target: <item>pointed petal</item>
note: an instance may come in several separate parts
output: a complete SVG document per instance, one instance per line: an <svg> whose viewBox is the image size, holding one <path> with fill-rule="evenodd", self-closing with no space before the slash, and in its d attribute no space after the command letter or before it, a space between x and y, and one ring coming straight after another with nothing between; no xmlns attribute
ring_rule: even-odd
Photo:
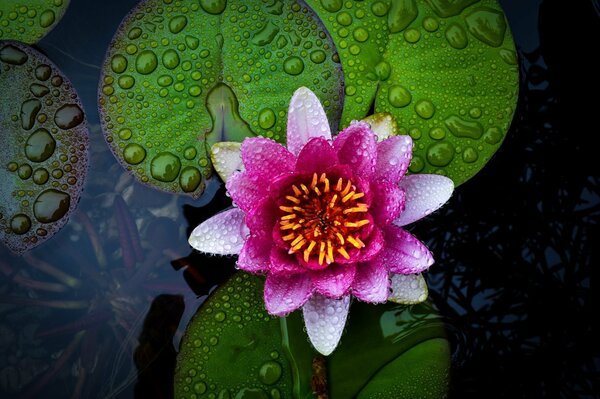
<svg viewBox="0 0 600 399"><path fill-rule="evenodd" d="M354 173L365 179L370 180L374 174L377 156L377 150L375 136L369 128L369 125L363 122L355 122L342 131L335 139L333 143L335 149L336 149L339 162L351 167Z"/></svg>
<svg viewBox="0 0 600 399"><path fill-rule="evenodd" d="M262 137L252 137L244 140L241 146L241 155L247 172L255 175L264 181L268 181L279 174L293 171L295 157L283 146L270 139Z"/></svg>
<svg viewBox="0 0 600 399"><path fill-rule="evenodd" d="M247 229L244 222L244 212L238 208L233 208L222 212L205 221L195 228L191 234L188 241L191 246L197 250L203 252L222 255L226 255L239 254L241 250L248 233Z"/></svg>
<svg viewBox="0 0 600 399"><path fill-rule="evenodd" d="M399 129L397 123L392 115L387 112L382 113L377 113L366 117L363 121L369 124L371 129L377 136L377 141L380 142L384 140L393 135L397 135Z"/></svg>
<svg viewBox="0 0 600 399"><path fill-rule="evenodd" d="M395 184L385 180L380 180L371 184L371 190L373 194L373 197L370 208L370 212L376 224L380 226L384 226L389 224L399 216L404 209L405 203L405 196L404 191Z"/></svg>
<svg viewBox="0 0 600 399"><path fill-rule="evenodd" d="M269 274L266 279L264 291L264 295L265 307L270 314L277 316L284 316L304 305L311 296L313 289L309 274L296 274L288 276L281 275Z"/></svg>
<svg viewBox="0 0 600 399"><path fill-rule="evenodd" d="M348 291L354 279L356 271L356 264L330 264L326 269L311 272L312 281L318 293L319 293L330 298L339 298L348 294Z"/></svg>
<svg viewBox="0 0 600 399"><path fill-rule="evenodd" d="M337 165L337 158L336 153L329 141L321 137L316 138L311 138L305 146L303 147L298 156L295 167L295 172L300 173L313 173L315 172L319 174L328 169Z"/></svg>
<svg viewBox="0 0 600 399"><path fill-rule="evenodd" d="M291 153L297 155L305 144L313 137L322 137L328 140L332 138L329 124L327 117L319 100L314 93L305 87L300 87L294 94L291 99L288 111L287 138L287 147Z"/></svg>
<svg viewBox="0 0 600 399"><path fill-rule="evenodd" d="M411 234L399 227L391 225L385 228L384 231L386 246L381 252L381 256L383 256L390 271L394 273L409 274L418 273L430 267L434 262L433 256L429 250L424 244Z"/></svg>
<svg viewBox="0 0 600 399"><path fill-rule="evenodd" d="M376 178L384 179L392 183L397 184L405 174L412 159L412 140L410 136L406 135L400 136L393 136L377 144L377 149Z"/></svg>
<svg viewBox="0 0 600 399"><path fill-rule="evenodd" d="M406 176L400 181L399 186L404 189L406 196L405 210L400 215L394 222L397 226L403 226L418 220L440 208L450 198L454 188L454 184L452 180L444 176L428 174Z"/></svg>
<svg viewBox="0 0 600 399"><path fill-rule="evenodd" d="M345 296L340 299L331 299L319 294L314 294L310 300L304 305L303 310L304 318L307 331L310 341L317 351L326 356L332 353L337 346L345 325L350 305L350 295Z"/></svg>
<svg viewBox="0 0 600 399"><path fill-rule="evenodd" d="M269 270L270 264L270 253L272 245L271 240L251 235L245 242L238 259L237 264L238 267L243 270L252 273L257 273Z"/></svg>
<svg viewBox="0 0 600 399"><path fill-rule="evenodd" d="M360 263L357 267L357 272L352 287L352 294L359 299L366 302L375 303L382 303L387 301L390 288L389 274L382 257L377 257L370 262Z"/></svg>
<svg viewBox="0 0 600 399"><path fill-rule="evenodd" d="M234 203L246 213L250 212L253 208L257 207L268 194L264 181L245 171L243 172L236 172L230 177L226 183L226 187L227 191Z"/></svg>
<svg viewBox="0 0 600 399"><path fill-rule="evenodd" d="M211 152L210 154L212 163L215 170L225 183L235 171L244 171L244 168L241 156L241 143L237 142L217 142L211 148Z"/></svg>
<svg viewBox="0 0 600 399"><path fill-rule="evenodd" d="M425 280L421 274L412 274L408 275L396 274L392 274L391 281L392 292L387 300L402 304L416 304L425 301L428 295L428 289Z"/></svg>

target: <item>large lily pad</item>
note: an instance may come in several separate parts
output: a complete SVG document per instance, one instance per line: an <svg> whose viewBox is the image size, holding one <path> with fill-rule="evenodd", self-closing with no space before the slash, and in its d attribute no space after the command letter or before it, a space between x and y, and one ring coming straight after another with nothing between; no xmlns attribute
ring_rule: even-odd
<svg viewBox="0 0 600 399"><path fill-rule="evenodd" d="M177 361L175 380L175 398L312 398L313 359L317 356L308 342L299 311L283 319L273 318L266 313L262 299L263 283L262 278L239 272L228 282L217 290L200 308L188 326ZM437 398L444 397L448 389L449 347L444 335L443 325L428 304L406 307L392 304L376 306L356 302L352 306L349 324L339 347L327 361L329 379L328 386L332 398L347 398L352 397Z"/></svg>
<svg viewBox="0 0 600 399"><path fill-rule="evenodd" d="M331 121L338 121L341 110L343 77L333 42L312 10L292 0L246 2L239 0L192 1L148 0L140 3L122 22L108 50L102 73L99 100L103 130L116 158L142 182L167 191L185 193L196 197L202 193L205 179L212 175L208 147L219 141L240 141L247 136L262 135L280 141L285 140L288 102L294 90L301 86L311 87L323 101Z"/></svg>
<svg viewBox="0 0 600 399"><path fill-rule="evenodd" d="M0 3L0 40L14 40L31 44L35 43L53 29L64 14L69 4L69 0L2 0Z"/></svg>
<svg viewBox="0 0 600 399"><path fill-rule="evenodd" d="M88 156L87 152L88 140L87 126L81 103L71 84L52 62L35 50L23 44L9 41L0 41L0 90L3 94L3 99L0 103L0 134L3 144L0 151L0 239L14 252L21 253L52 237L66 222L78 203L87 170Z"/></svg>
<svg viewBox="0 0 600 399"><path fill-rule="evenodd" d="M360 1L307 0L324 22L337 46L345 74L346 92L342 125L347 125L351 120L364 118L374 102L376 112L389 112L397 119L401 134L410 134L415 141L414 156L410 171L414 173L435 173L447 175L458 185L471 177L481 169L499 147L511 122L517 99L518 85L518 68L514 43L503 12L495 0L428 0Z"/></svg>

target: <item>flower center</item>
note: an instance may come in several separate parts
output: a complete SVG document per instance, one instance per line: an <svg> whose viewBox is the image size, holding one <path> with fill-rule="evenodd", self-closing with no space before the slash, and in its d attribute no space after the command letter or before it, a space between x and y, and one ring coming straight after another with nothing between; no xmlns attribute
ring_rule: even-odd
<svg viewBox="0 0 600 399"><path fill-rule="evenodd" d="M359 201L366 194L358 191L355 185L348 179L338 178L336 183L330 181L325 173L318 176L315 172L310 182L292 185L289 195L285 195L285 203L278 208L284 213L280 218L280 226L283 240L289 243L289 254L303 251L303 258L306 263L313 257L318 260L319 265L334 263L336 257L342 256L346 259L350 259L349 250L353 248L359 249L365 246L359 237L360 230L371 221L365 217L368 210L368 205Z"/></svg>

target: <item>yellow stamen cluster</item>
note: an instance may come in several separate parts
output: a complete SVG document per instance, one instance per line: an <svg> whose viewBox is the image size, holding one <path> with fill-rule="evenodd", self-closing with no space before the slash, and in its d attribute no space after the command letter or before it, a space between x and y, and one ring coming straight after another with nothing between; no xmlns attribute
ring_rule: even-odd
<svg viewBox="0 0 600 399"><path fill-rule="evenodd" d="M359 237L360 229L371 222L365 216L368 211L368 205L359 201L364 196L349 179L340 178L330 181L325 173L320 174L314 173L310 182L293 184L283 204L279 208L282 212L279 222L283 240L289 243L289 254L302 251L304 261L308 262L313 255L318 261L319 265L329 264L335 261L336 256L341 256L346 259L350 258L348 251L352 248L360 249L366 246Z"/></svg>

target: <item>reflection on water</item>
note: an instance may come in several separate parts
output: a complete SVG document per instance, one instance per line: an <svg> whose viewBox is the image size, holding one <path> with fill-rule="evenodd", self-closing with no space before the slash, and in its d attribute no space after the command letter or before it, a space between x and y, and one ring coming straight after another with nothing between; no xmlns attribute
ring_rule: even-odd
<svg viewBox="0 0 600 399"><path fill-rule="evenodd" d="M427 237L438 262L428 275L431 296L445 319L454 345L453 397L595 397L600 390L597 378L599 364L592 326L590 267L593 255L589 237L598 236L599 198L598 175L592 173L597 155L581 133L589 131L592 104L578 101L575 88L589 83L581 78L596 73L560 35L567 30L588 38L598 37L597 0L563 7L557 1L542 1L540 20L540 45L523 44L521 99L513 127L503 147L482 173L460 187L448 207L415 228L418 236ZM111 6L103 15L91 16L82 2L73 2L73 9L64 18L86 35L71 35L61 24L39 46L53 58L78 89L92 124L90 172L78 211L54 240L19 258L0 247L0 396L10 398L44 397L57 398L132 398L136 392L142 397L166 387L173 356L185 325L206 294L233 271L233 259L192 254L186 240L193 226L230 204L219 184L213 184L199 202L166 194L138 185L117 163L102 139L95 110L98 69L104 55L97 48L105 48L121 18L136 2L132 0ZM507 9L508 18L519 18L518 10Z"/></svg>

